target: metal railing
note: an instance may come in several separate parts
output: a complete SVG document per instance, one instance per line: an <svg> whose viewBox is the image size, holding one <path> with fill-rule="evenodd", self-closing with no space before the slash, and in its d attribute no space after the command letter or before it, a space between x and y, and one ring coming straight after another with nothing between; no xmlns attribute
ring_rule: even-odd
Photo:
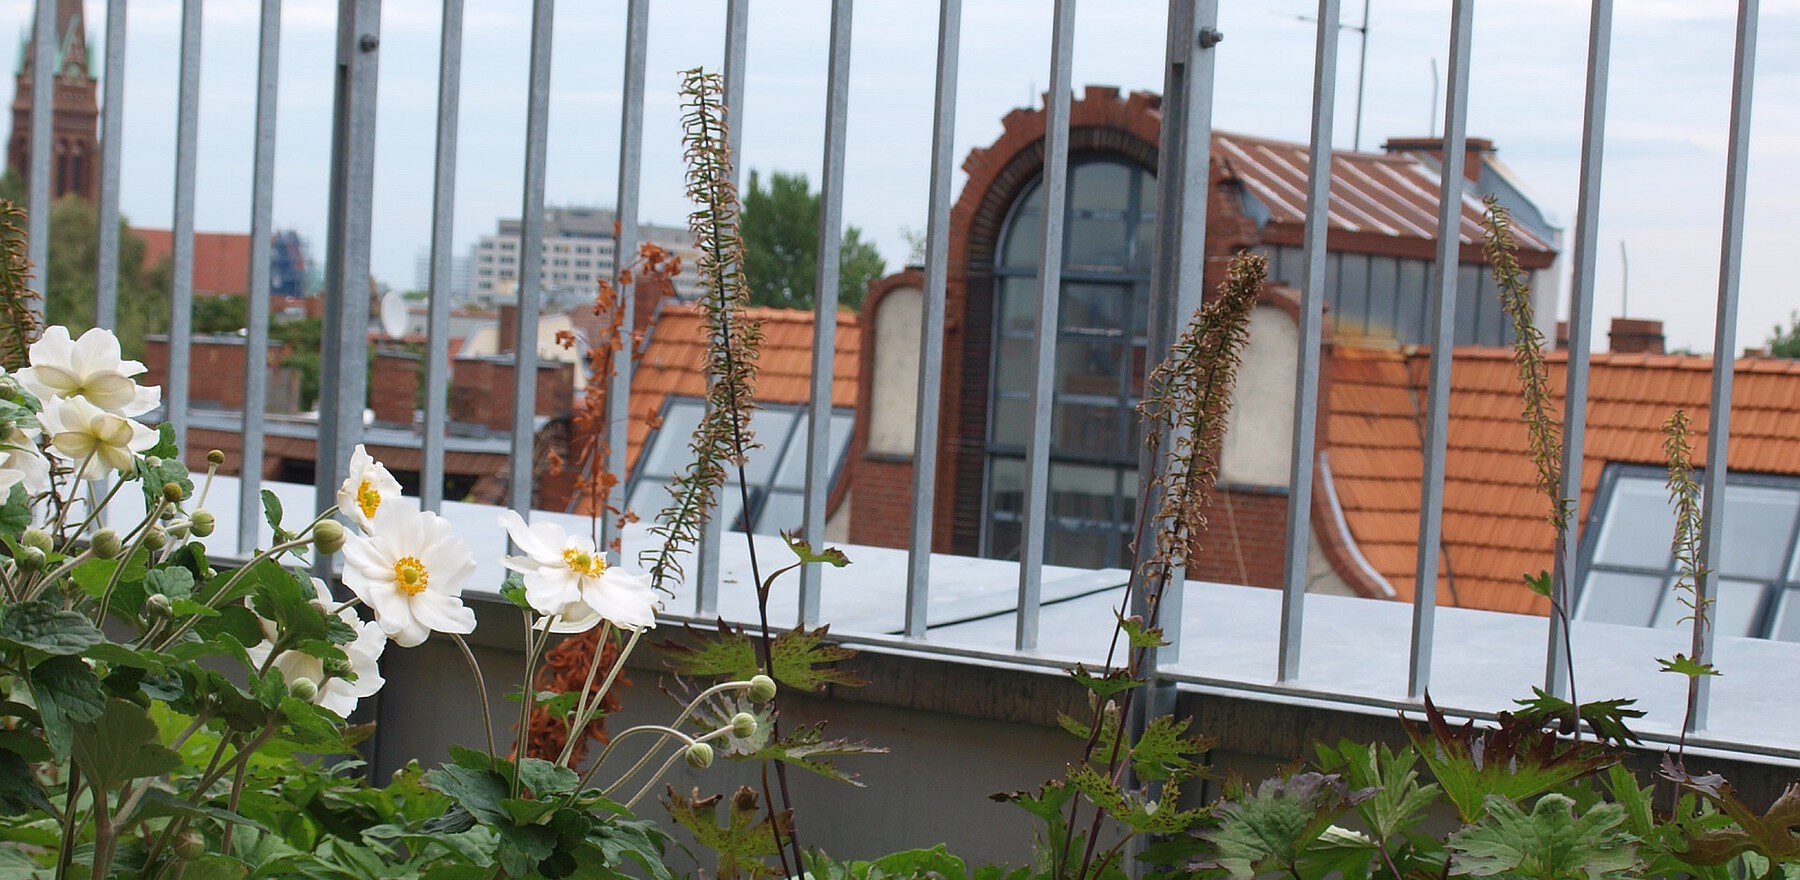
<svg viewBox="0 0 1800 880"><path fill-rule="evenodd" d="M932 645L926 635L940 418L933 394L918 395L902 637L869 636L862 641L959 655L1037 663L1077 0L1055 0L1052 23L1039 284L1017 621L1012 654ZM317 481L320 506L331 504L334 476L362 434L381 0L339 0ZM1213 682L1171 670L1180 644L1161 652L1164 677L1299 698L1359 699L1299 686L1320 370L1340 0L1318 0L1304 232L1303 282L1278 654L1269 682ZM1170 0L1159 160L1158 251L1152 285L1151 358L1166 350L1201 300L1218 0ZM1406 694L1416 700L1431 683L1475 0L1452 0L1433 292L1420 519ZM532 0L512 422L511 475L505 501L523 514L529 511L554 0ZM464 0L443 0L422 444L422 496L427 509L443 504L450 281ZM1562 495L1579 505L1613 0L1592 0L1572 267ZM246 543L255 537L268 345L270 206L274 181L281 0L261 0L240 520ZM1725 461L1729 428L1759 0L1739 0L1707 461ZM939 0L919 383L926 390L942 387L962 0ZM173 298L167 400L177 432L186 430L202 0L182 0L176 162L174 163ZM126 0L106 0L104 125L100 168L98 322L111 327L116 317ZM837 304L838 260L818 259L803 529L809 541L823 541L830 473L828 434ZM616 249L621 266L637 249L650 0L626 0ZM832 0L818 240L821 255L839 250L853 0ZM46 266L48 236L55 0L35 0L31 163L29 169L31 259ZM740 147L750 0L725 0L724 80L734 159ZM716 521L702 534L695 573L695 617L718 611L720 526ZM1718 571L1724 514L1724 467L1708 468L1703 571ZM628 416L627 394L610 394L607 439L613 472L624 473ZM1554 618L1547 619L1544 687L1556 693L1564 685L1562 634ZM799 589L801 622L818 622L821 581L818 565L806 566ZM632 361L628 348L614 356L615 388L630 388ZM1704 728L1711 682L1703 677L1695 714L1696 727ZM1569 540L1556 563L1573 574L1577 540ZM1714 593L1713 577L1702 576L1695 588L1701 601ZM1153 492L1150 461L1142 462L1140 491ZM1179 614L1180 590L1171 592L1164 613ZM1708 659L1712 645L1696 640L1697 660Z"/></svg>

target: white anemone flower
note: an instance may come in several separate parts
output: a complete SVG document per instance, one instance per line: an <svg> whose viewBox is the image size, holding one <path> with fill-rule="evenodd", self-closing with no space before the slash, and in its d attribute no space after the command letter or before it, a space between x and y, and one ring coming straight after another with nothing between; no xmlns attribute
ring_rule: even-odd
<svg viewBox="0 0 1800 880"><path fill-rule="evenodd" d="M9 496L13 486L22 485L28 493L36 494L50 489L50 466L48 461L40 452L37 446L35 429L30 430L14 427L9 434L0 439L0 501Z"/></svg>
<svg viewBox="0 0 1800 880"><path fill-rule="evenodd" d="M402 504L382 503L371 520L368 536L349 535L343 550L345 559L343 582L371 609L384 632L404 648L423 643L432 631L460 634L471 633L475 627L475 614L460 600L463 584L476 568L468 545L456 538L447 522L437 515Z"/></svg>
<svg viewBox="0 0 1800 880"><path fill-rule="evenodd" d="M359 444L354 449L348 472L337 493L337 506L357 525L366 531L370 529L372 521L384 502L402 498L402 488L385 466L371 457L363 445Z"/></svg>
<svg viewBox="0 0 1800 880"><path fill-rule="evenodd" d="M290 686L303 678L318 687L312 703L347 719L361 699L376 694L384 684L378 662L388 640L379 623L361 621L352 609L345 608L338 611L338 616L358 634L353 641L341 647L347 658L354 680L337 677L327 679L322 659L298 651L286 650L270 664ZM274 645L266 640L247 650L253 663L260 667L266 661ZM314 578L313 583L319 597L312 603L325 613L330 614L329 592L319 579ZM273 624L265 621L263 626L267 640L275 638L277 633Z"/></svg>
<svg viewBox="0 0 1800 880"><path fill-rule="evenodd" d="M38 419L51 440L52 450L82 469L79 477L91 480L98 479L113 471L128 472L133 470L137 455L157 445L158 437L154 431L136 421L102 409L82 397L47 400Z"/></svg>
<svg viewBox="0 0 1800 880"><path fill-rule="evenodd" d="M649 575L608 566L590 538L570 534L557 523L547 521L529 525L516 512L507 510L498 519L524 556L503 557L503 566L522 575L528 604L545 615L558 615L569 627L584 622L580 629L590 628L595 620L570 607L578 603L586 606L595 616L627 631L654 628L657 599ZM560 624L551 626L553 631L563 631Z"/></svg>
<svg viewBox="0 0 1800 880"><path fill-rule="evenodd" d="M82 398L103 410L119 416L137 416L155 409L160 404L160 387L141 386L133 379L147 370L143 363L122 359L119 341L113 333L101 328L92 328L73 341L66 326L50 326L29 349L29 366L16 373L21 386L47 403L52 398Z"/></svg>

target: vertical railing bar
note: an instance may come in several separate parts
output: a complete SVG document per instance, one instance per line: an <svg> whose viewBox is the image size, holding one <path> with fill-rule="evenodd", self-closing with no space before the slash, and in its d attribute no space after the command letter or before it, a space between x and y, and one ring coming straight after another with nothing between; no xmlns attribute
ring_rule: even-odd
<svg viewBox="0 0 1800 880"><path fill-rule="evenodd" d="M742 179L742 157L741 152L747 47L749 0L727 0L725 39L723 58L724 101L727 124L726 141L732 169L732 185L735 192ZM724 525L720 518L721 508L715 504L707 513L696 544L696 585L695 606L696 614L703 617L715 615L718 609L719 579L719 554Z"/></svg>
<svg viewBox="0 0 1800 880"><path fill-rule="evenodd" d="M36 0L32 39L31 134L28 173L27 255L36 278L36 286L42 297L33 307L42 316L47 310L52 167L51 162L54 89L57 46L55 0Z"/></svg>
<svg viewBox="0 0 1800 880"><path fill-rule="evenodd" d="M421 505L427 510L439 511L443 500L449 376L449 322L452 296L454 209L459 128L461 60L464 11L464 0L444 0L442 14L430 254L428 274L427 339L423 374L425 391L422 412L422 460L420 486Z"/></svg>
<svg viewBox="0 0 1800 880"><path fill-rule="evenodd" d="M924 638L928 625L929 584L937 458L947 284L950 209L953 199L955 117L959 69L962 0L941 0L934 102L926 248L911 498L911 517L905 607L904 634L910 638Z"/></svg>
<svg viewBox="0 0 1800 880"><path fill-rule="evenodd" d="M1445 461L1447 450L1448 410L1459 270L1466 141L1466 125L1470 49L1474 0L1453 0L1447 79L1443 146L1440 164L1441 182L1436 251L1432 280L1432 330L1419 530L1408 676L1408 695L1417 699L1429 685L1441 538Z"/></svg>
<svg viewBox="0 0 1800 880"><path fill-rule="evenodd" d="M165 390L167 418L174 431L176 443L185 450L189 400L194 260L194 223L199 99L203 0L182 0L172 232L170 320L168 339L168 372Z"/></svg>
<svg viewBox="0 0 1800 880"><path fill-rule="evenodd" d="M1299 677L1303 645L1303 622L1311 528L1311 503L1314 474L1325 281L1330 190L1333 156L1333 135L1341 12L1339 0L1319 0L1318 8L1306 209L1303 233L1304 282L1302 292L1290 456L1290 478L1284 552L1284 578L1278 649L1277 682L1287 682Z"/></svg>
<svg viewBox="0 0 1800 880"><path fill-rule="evenodd" d="M1697 608L1716 599L1715 577L1721 569L1729 460L1729 433L1736 351L1739 296L1743 255L1743 243L1759 9L1759 0L1740 0L1736 33L1718 297L1715 330L1713 377L1709 406L1706 466L1703 478L1703 502L1699 573L1695 586ZM1691 731L1706 729L1710 703L1710 676L1699 676L1688 710ZM1704 626L1695 625L1692 652L1697 663L1711 663L1715 640Z"/></svg>
<svg viewBox="0 0 1800 880"><path fill-rule="evenodd" d="M833 475L830 434L840 272L843 190L852 30L852 0L832 0L823 163L820 190L820 215L816 264L813 348L810 397L808 412L804 512L805 537L815 548L824 545L826 513ZM799 591L799 621L803 626L818 621L822 572L816 562L802 567Z"/></svg>
<svg viewBox="0 0 1800 880"><path fill-rule="evenodd" d="M1157 234L1149 300L1147 358L1152 365L1166 360L1183 329L1202 306L1205 297L1207 208L1210 180L1216 49L1223 37L1218 28L1218 0L1171 0L1168 12L1165 78L1157 176ZM1132 568L1131 613L1149 619L1154 609L1165 633L1166 645L1145 650L1141 666L1153 677L1148 698L1135 702L1129 729L1141 731L1149 718L1172 712L1174 692L1168 681L1155 678L1156 671L1178 662L1187 566L1184 558L1170 568L1155 610L1150 604L1149 586L1142 581L1143 565ZM1139 452L1138 490L1145 515L1153 515L1159 504L1162 457L1147 447ZM1167 450L1184 441L1185 430L1159 436L1156 449ZM1140 552L1151 552L1154 541L1145 531Z"/></svg>
<svg viewBox="0 0 1800 880"><path fill-rule="evenodd" d="M1037 647L1041 603L1042 569L1049 523L1048 476L1061 284L1071 105L1072 56L1076 0L1056 0L1054 7L1042 185L1045 194L1042 241L1039 256L1039 308L1033 331L1034 384L1031 399L1031 431L1027 442L1015 643L1019 651L1034 651Z"/></svg>
<svg viewBox="0 0 1800 880"><path fill-rule="evenodd" d="M282 5L281 0L262 0L258 53L257 94L254 136L250 236L250 262L247 297L244 366L244 401L241 417L242 442L239 471L238 544L240 555L252 552L259 536L260 489L264 454L264 429L268 368L272 219Z"/></svg>
<svg viewBox="0 0 1800 880"><path fill-rule="evenodd" d="M315 474L315 503L320 510L334 505L337 482L363 432L362 417L367 394L366 350L370 297L370 245L381 0L345 0L339 4L332 151L327 237L325 312L320 385L320 423ZM321 573L329 573L329 560L321 558L314 565Z"/></svg>
<svg viewBox="0 0 1800 880"><path fill-rule="evenodd" d="M509 465L508 505L523 516L529 516L532 497L539 302L541 287L547 138L554 0L534 0L526 123L526 148L521 215L517 320L515 328L511 447Z"/></svg>
<svg viewBox="0 0 1800 880"><path fill-rule="evenodd" d="M107 0L103 94L102 98L97 243L95 326L111 329L116 326L120 243L120 170L123 137L122 122L124 99L127 22L126 0Z"/></svg>
<svg viewBox="0 0 1800 880"><path fill-rule="evenodd" d="M615 270L623 270L631 265L639 245L639 211L643 140L643 124L649 8L650 0L628 0L627 11L616 222ZM619 479L621 487L627 475L627 452L633 361L633 338L637 273L632 272L632 283L618 285L619 344L612 356L612 375L606 398L607 416L605 427L608 471ZM610 563L618 563L620 551L612 546L617 530L618 520L602 508L599 512L603 545ZM623 498L611 502L622 507Z"/></svg>
<svg viewBox="0 0 1800 880"><path fill-rule="evenodd" d="M1547 625L1545 691L1553 695L1566 696L1567 652L1562 626L1572 611L1579 545L1582 474L1587 411L1599 215L1609 71L1613 0L1592 0L1576 221L1573 235L1569 325L1565 382L1560 498L1567 520L1563 547L1555 562L1562 575L1554 580L1560 589Z"/></svg>

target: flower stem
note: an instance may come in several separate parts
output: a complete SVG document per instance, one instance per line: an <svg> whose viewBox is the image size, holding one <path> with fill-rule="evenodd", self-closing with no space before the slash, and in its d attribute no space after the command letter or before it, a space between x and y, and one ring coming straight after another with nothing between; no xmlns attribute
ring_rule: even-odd
<svg viewBox="0 0 1800 880"><path fill-rule="evenodd" d="M491 766L497 759L497 751L494 738L493 725L489 703L489 694L481 668L466 641L460 634L452 633L449 635L461 650L465 658L478 687L488 753Z"/></svg>
<svg viewBox="0 0 1800 880"><path fill-rule="evenodd" d="M641 637L643 630L635 630L620 651L599 690L595 693L591 704L584 707L586 712L578 712L575 725L571 729L564 751L558 763L565 766L574 749L574 744L587 726L599 712L605 697L622 671L626 661ZM592 688L593 674L591 669L586 688ZM584 699L588 693L584 688ZM596 655L597 659L600 653L597 649Z"/></svg>

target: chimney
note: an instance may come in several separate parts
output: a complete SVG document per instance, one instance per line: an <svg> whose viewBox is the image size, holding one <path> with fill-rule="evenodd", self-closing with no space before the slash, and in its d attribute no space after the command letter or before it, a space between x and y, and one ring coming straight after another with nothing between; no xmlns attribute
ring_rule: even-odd
<svg viewBox="0 0 1800 880"><path fill-rule="evenodd" d="M370 378L370 400L375 420L380 423L408 426L413 424L419 386L422 360L419 356L402 350L383 348L375 353Z"/></svg>
<svg viewBox="0 0 1800 880"><path fill-rule="evenodd" d="M1410 137L1406 138L1391 138L1383 144L1383 151L1390 153L1424 153L1441 162L1443 155L1443 139L1439 137ZM1498 152L1491 139L1470 137L1466 139L1464 177L1472 182L1479 183L1481 179L1482 156Z"/></svg>
<svg viewBox="0 0 1800 880"><path fill-rule="evenodd" d="M518 317L518 306L514 304L500 305L498 327L497 350L499 354L511 354L514 350L517 333Z"/></svg>
<svg viewBox="0 0 1800 880"><path fill-rule="evenodd" d="M453 421L482 425L496 432L505 432L511 429L514 366L513 358L509 355L494 357L462 357L452 362L449 414ZM538 362L534 414L548 417L564 416L572 412L575 402L573 365L568 363Z"/></svg>
<svg viewBox="0 0 1800 880"><path fill-rule="evenodd" d="M1663 332L1663 323L1659 320L1614 317L1611 322L1609 334L1611 351L1615 353L1639 353L1664 354L1665 338Z"/></svg>
<svg viewBox="0 0 1800 880"><path fill-rule="evenodd" d="M1565 320L1559 320L1556 325L1555 331L1554 350L1563 351L1568 349L1570 341L1570 337L1569 322Z"/></svg>

